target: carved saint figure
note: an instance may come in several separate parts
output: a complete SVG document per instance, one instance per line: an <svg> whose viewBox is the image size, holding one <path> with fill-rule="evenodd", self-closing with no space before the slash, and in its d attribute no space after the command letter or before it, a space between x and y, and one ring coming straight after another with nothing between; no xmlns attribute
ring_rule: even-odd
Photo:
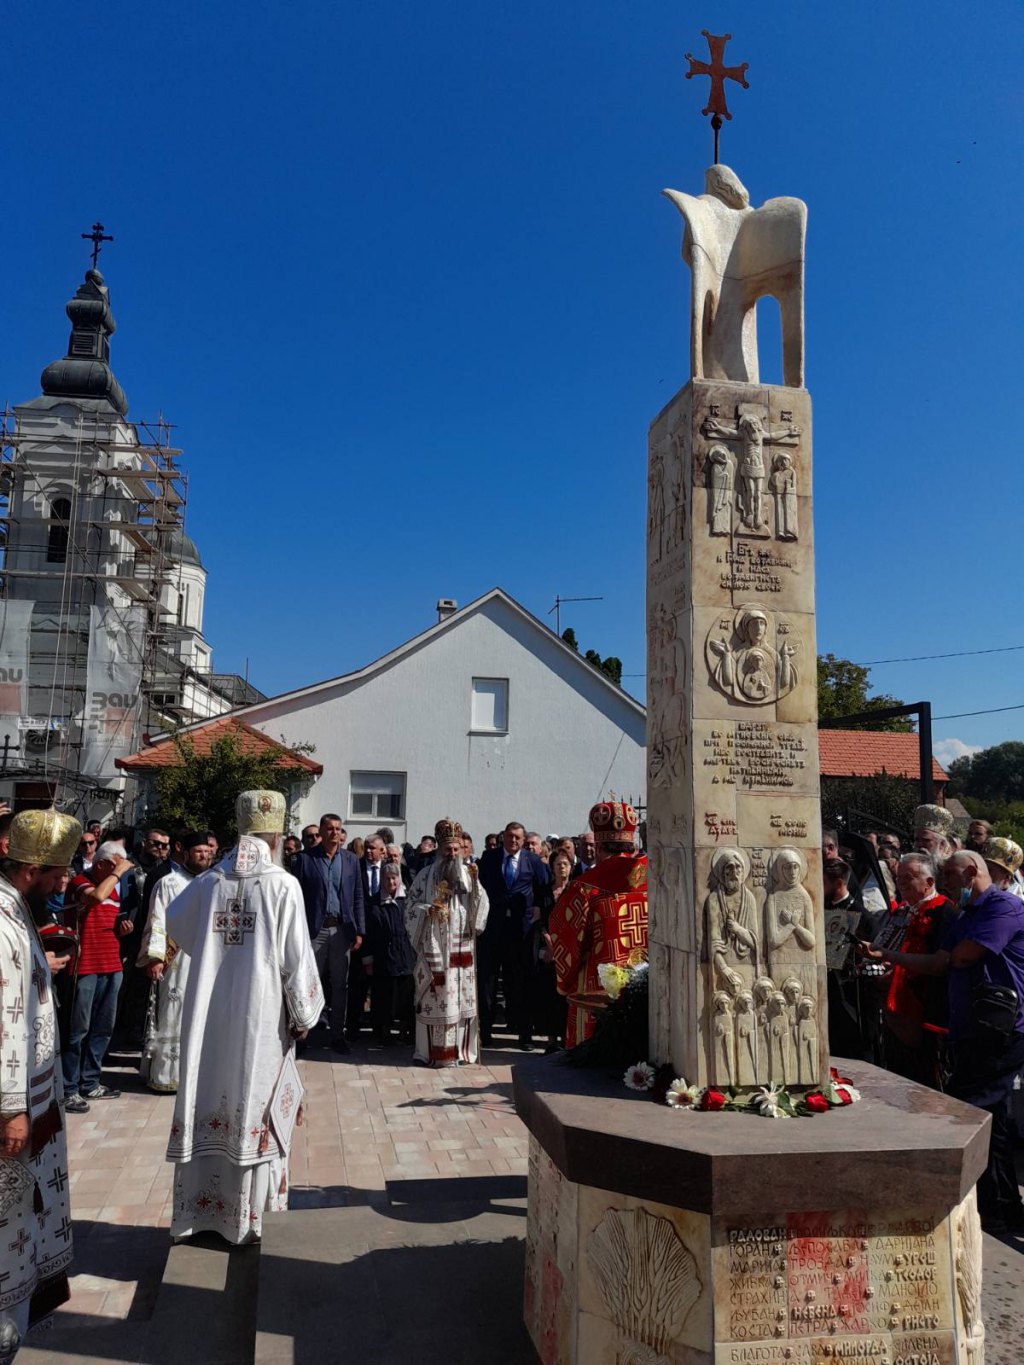
<svg viewBox="0 0 1024 1365"><path fill-rule="evenodd" d="M782 992L787 1002L791 1033L791 1038L795 1049L797 1034L798 1004L804 993L804 987L801 981L794 977L788 977L782 984Z"/></svg>
<svg viewBox="0 0 1024 1365"><path fill-rule="evenodd" d="M768 1006L775 989L775 983L768 977L759 977L753 984L753 995L757 1025L757 1048L759 1060L763 1064L769 1056L769 1039Z"/></svg>
<svg viewBox="0 0 1024 1365"><path fill-rule="evenodd" d="M685 536L686 510L685 501L684 463L687 446L686 439L679 434L672 438L674 457L672 470L671 489L672 507L670 521L670 548L682 544Z"/></svg>
<svg viewBox="0 0 1024 1365"><path fill-rule="evenodd" d="M700 428L706 438L731 440L739 443L740 451L737 469L737 500L743 527L753 532L767 532L767 526L763 514L763 497L765 478L764 445L796 445L801 431L791 423L780 429L771 428L754 405L743 404L739 406L736 424L729 424L708 415Z"/></svg>
<svg viewBox="0 0 1024 1365"><path fill-rule="evenodd" d="M712 1024L714 1071L715 1078L718 1082L731 1085L736 1083L735 1038L732 997L727 991L715 991L713 998L713 1013Z"/></svg>
<svg viewBox="0 0 1024 1365"><path fill-rule="evenodd" d="M715 637L717 631L728 628L727 623L722 623L713 629L708 639L708 650L713 682L728 696L742 702L757 704L773 701L789 693L799 680L795 645L784 640L777 649L769 641L771 613L755 604L747 604L738 611L734 622L733 641Z"/></svg>
<svg viewBox="0 0 1024 1365"><path fill-rule="evenodd" d="M733 483L733 463L731 453L723 445L713 445L708 453L705 478L708 492L708 514L711 535L729 535L731 531L731 510Z"/></svg>
<svg viewBox="0 0 1024 1365"><path fill-rule="evenodd" d="M798 1083L802 1085L814 1086L819 1083L819 1070L817 1028L815 1016L815 1000L809 996L803 996L799 1003L797 1013L797 1037Z"/></svg>
<svg viewBox="0 0 1024 1365"><path fill-rule="evenodd" d="M781 540L797 540L798 534L797 501L795 487L795 473L790 455L779 453L774 458L769 484L775 507L776 537Z"/></svg>
<svg viewBox="0 0 1024 1365"><path fill-rule="evenodd" d="M685 710L686 652L685 643L679 631L678 617L661 603L655 609L650 625L649 712L651 719L651 737L656 741L667 735L680 735L685 729Z"/></svg>
<svg viewBox="0 0 1024 1365"><path fill-rule="evenodd" d="M740 991L736 996L734 1006L736 1037L736 1083L741 1086L754 1085L757 1081L757 1020L754 1008L754 997L750 991Z"/></svg>
<svg viewBox="0 0 1024 1365"><path fill-rule="evenodd" d="M806 861L799 849L785 847L776 850L769 862L769 893L765 902L765 923L770 975L778 978L787 966L790 970L809 954L813 954L815 943L813 902L802 883L806 873Z"/></svg>
<svg viewBox="0 0 1024 1365"><path fill-rule="evenodd" d="M774 991L769 999L767 1011L769 1058L769 1080L785 1085L793 1082L795 1078L792 1055L791 1038L791 1027L788 1003L784 994L780 991Z"/></svg>
<svg viewBox="0 0 1024 1365"><path fill-rule="evenodd" d="M651 562L658 562L662 557L664 530L665 502L664 489L664 460L660 448L655 447L651 455L649 491L648 531Z"/></svg>
<svg viewBox="0 0 1024 1365"><path fill-rule="evenodd" d="M745 885L750 869L749 859L741 849L721 847L713 856L711 866L711 890L705 901L705 916L709 958L713 964L716 986L732 996L750 986L757 976L758 954L757 913L753 892Z"/></svg>

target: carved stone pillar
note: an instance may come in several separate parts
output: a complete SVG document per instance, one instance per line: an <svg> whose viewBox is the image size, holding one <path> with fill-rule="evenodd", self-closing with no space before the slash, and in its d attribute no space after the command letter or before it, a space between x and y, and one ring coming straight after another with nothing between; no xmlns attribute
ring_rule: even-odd
<svg viewBox="0 0 1024 1365"><path fill-rule="evenodd" d="M648 606L648 809L651 1056L699 1085L819 1086L828 1076L817 733L810 399L804 389L693 379L659 415L649 430Z"/></svg>

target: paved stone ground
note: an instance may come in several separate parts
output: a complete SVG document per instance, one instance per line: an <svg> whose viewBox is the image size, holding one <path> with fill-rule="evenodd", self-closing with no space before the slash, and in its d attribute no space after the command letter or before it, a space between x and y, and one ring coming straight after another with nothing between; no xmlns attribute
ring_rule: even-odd
<svg viewBox="0 0 1024 1365"><path fill-rule="evenodd" d="M301 1219L277 1224L280 1262L306 1260L306 1272L352 1279L346 1295L358 1294L356 1262L372 1265L376 1282L404 1283L426 1312L425 1293L443 1266L461 1280L471 1265L483 1298L494 1283L493 1317L509 1334L495 1359L528 1360L530 1350L518 1333L527 1139L511 1103L511 1064L521 1056L516 1050L490 1049L479 1067L437 1072L410 1064L408 1049L356 1049L344 1059L314 1045L300 1065L306 1087L307 1124L296 1131L291 1164L291 1207L298 1210L335 1209L339 1221L318 1231L330 1241L330 1255L302 1245ZM68 1116L70 1172L76 1250L71 1300L18 1356L19 1365L86 1365L96 1362L180 1360L183 1352L208 1364L252 1360L254 1322L222 1350L209 1348L203 1318L233 1295L240 1317L249 1310L260 1271L258 1253L194 1252L168 1264L171 1166L163 1159L173 1100L146 1092L129 1066L115 1067L105 1078L124 1089L121 1099L95 1104L87 1116ZM985 1237L985 1317L988 1336L986 1365L1019 1365L1024 1337L1024 1240L1001 1242ZM278 1346L298 1331L279 1303L261 1327L257 1358L278 1365ZM381 1226L392 1219L395 1245L381 1269ZM367 1353L367 1361L409 1359L407 1340L400 1355ZM476 1359L469 1344L452 1362Z"/></svg>
<svg viewBox="0 0 1024 1365"><path fill-rule="evenodd" d="M511 1063L521 1054L499 1048L487 1051L482 1066L438 1072L411 1064L409 1048L380 1049L354 1045L352 1057L339 1057L314 1043L299 1067L306 1087L306 1124L295 1132L291 1163L291 1208L306 1209L355 1205L386 1207L397 1182L454 1180L466 1177L502 1177L510 1194L525 1194L527 1138L511 1102ZM145 1344L169 1250L171 1166L163 1159L174 1098L146 1092L131 1067L115 1064L103 1078L124 1091L120 1099L94 1103L88 1115L68 1115L70 1181L76 1255L71 1282L72 1299L17 1357L23 1363L141 1360L152 1356Z"/></svg>

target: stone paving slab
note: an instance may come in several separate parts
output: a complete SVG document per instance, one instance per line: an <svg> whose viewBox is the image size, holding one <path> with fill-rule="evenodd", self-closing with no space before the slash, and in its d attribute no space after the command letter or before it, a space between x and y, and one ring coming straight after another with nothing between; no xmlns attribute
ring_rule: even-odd
<svg viewBox="0 0 1024 1365"><path fill-rule="evenodd" d="M518 1331L525 1219L513 1210L525 1191L527 1137L511 1102L511 1065L523 1055L501 1047L487 1052L482 1066L437 1072L412 1065L408 1049L381 1050L356 1045L351 1057L339 1057L314 1044L300 1065L306 1093L306 1123L296 1131L291 1164L291 1214L276 1216L282 1223L318 1210L359 1216L350 1222L352 1243L336 1276L374 1286L380 1313L390 1313L385 1294L419 1296L418 1284L438 1286L431 1258L448 1267L456 1286L477 1267L491 1266L476 1293ZM70 1177L76 1257L72 1270L72 1299L18 1356L19 1365L85 1365L89 1362L159 1361L159 1341L166 1338L162 1278L168 1265L171 1167L163 1158L174 1098L147 1093L130 1067L117 1067L104 1077L125 1090L120 1099L95 1104L86 1116L68 1116ZM986 1365L1020 1365L1024 1335L1024 1240L1001 1242L985 1237L984 1313L988 1333ZM202 1361L205 1317L178 1310L175 1316L198 1333L191 1357ZM217 1292L192 1283L189 1302L207 1303ZM266 1330L281 1348L290 1334L282 1321ZM436 1342L422 1346L425 1358L436 1358ZM497 1353L492 1358L518 1364L519 1357ZM281 1252L290 1275L296 1258ZM485 1248L474 1260L472 1237ZM247 1253L219 1253L230 1260ZM191 1356L184 1344L176 1358ZM275 1343L261 1340L266 1353Z"/></svg>

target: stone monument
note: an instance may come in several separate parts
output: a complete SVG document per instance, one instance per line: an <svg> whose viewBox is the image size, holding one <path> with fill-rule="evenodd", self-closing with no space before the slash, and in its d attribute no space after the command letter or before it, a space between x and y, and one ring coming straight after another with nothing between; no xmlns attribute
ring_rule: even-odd
<svg viewBox="0 0 1024 1365"><path fill-rule="evenodd" d="M736 173L717 163L725 38L709 35L717 160L699 197L665 191L684 217L683 255L692 272L691 378L649 429L647 610L650 1062L668 1063L691 1084L750 1090L773 1083L795 1092L818 1088L828 1077L817 728L810 401L802 386L805 207L799 200L774 198L755 210ZM982 1365L981 1236L973 1185L986 1164L988 1114L862 1063L840 1064L862 1092L862 1102L812 1117L781 1120L748 1113L680 1111L625 1091L620 1078L558 1064L557 1059L519 1065L513 1075L518 1111L531 1131L525 1319L543 1365ZM779 299L783 328L783 387L759 383L755 303L767 293Z"/></svg>

